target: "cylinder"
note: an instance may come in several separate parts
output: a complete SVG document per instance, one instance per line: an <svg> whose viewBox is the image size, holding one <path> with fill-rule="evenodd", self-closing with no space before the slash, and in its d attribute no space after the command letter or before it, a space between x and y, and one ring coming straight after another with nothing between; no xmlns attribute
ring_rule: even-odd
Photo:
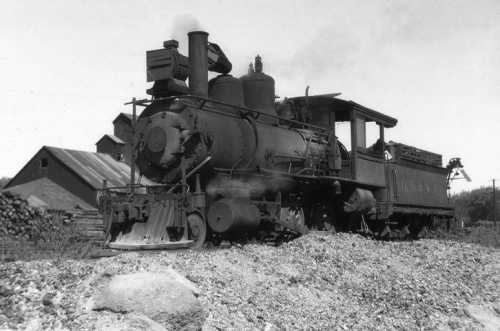
<svg viewBox="0 0 500 331"><path fill-rule="evenodd" d="M244 199L222 199L212 204L208 212L208 223L212 230L219 233L230 232L237 230L250 230L255 229L260 225L259 209L248 200Z"/></svg>
<svg viewBox="0 0 500 331"><path fill-rule="evenodd" d="M189 43L189 63L190 67L189 76L189 85L191 93L203 97L208 97L208 56L207 52L208 42L208 33L203 31L193 31L188 33Z"/></svg>

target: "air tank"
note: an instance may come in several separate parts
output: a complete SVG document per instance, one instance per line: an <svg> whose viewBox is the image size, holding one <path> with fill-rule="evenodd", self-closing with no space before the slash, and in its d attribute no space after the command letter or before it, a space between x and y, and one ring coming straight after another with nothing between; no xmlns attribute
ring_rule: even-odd
<svg viewBox="0 0 500 331"><path fill-rule="evenodd" d="M272 77L263 73L263 66L261 58L258 54L255 60L255 69L254 71L251 65L248 74L241 77L243 88L244 100L246 107L258 110L271 115L276 115L275 106L275 83Z"/></svg>
<svg viewBox="0 0 500 331"><path fill-rule="evenodd" d="M244 106L243 86L241 80L234 77L226 74L227 75L220 75L210 80L208 84L208 90L209 98L223 102L233 105Z"/></svg>
<svg viewBox="0 0 500 331"><path fill-rule="evenodd" d="M260 213L258 208L248 200L244 199L233 199L225 198L220 200L219 200L211 205L207 215L207 221L213 231L220 233L229 232L237 230L241 231L246 230L254 229L258 227L260 223Z"/></svg>

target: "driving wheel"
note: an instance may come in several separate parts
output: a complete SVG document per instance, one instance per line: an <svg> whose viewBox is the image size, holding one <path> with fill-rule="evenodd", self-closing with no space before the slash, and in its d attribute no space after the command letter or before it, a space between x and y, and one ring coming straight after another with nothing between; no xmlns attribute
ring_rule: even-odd
<svg viewBox="0 0 500 331"><path fill-rule="evenodd" d="M188 225L188 239L193 240L193 244L192 248L197 249L202 247L206 239L207 231L207 227L205 222L202 217L195 213L188 215L187 219Z"/></svg>

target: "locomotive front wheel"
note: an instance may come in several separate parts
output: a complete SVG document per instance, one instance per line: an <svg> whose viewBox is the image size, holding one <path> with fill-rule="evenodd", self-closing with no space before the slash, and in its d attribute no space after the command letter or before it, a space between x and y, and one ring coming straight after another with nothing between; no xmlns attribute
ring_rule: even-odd
<svg viewBox="0 0 500 331"><path fill-rule="evenodd" d="M422 227L417 235L417 239L424 239L429 237L430 233L429 227L425 225Z"/></svg>
<svg viewBox="0 0 500 331"><path fill-rule="evenodd" d="M187 219L188 227L188 235L190 240L193 240L193 244L192 248L197 249L201 248L206 240L207 230L206 222L197 214L193 213L193 214L188 215Z"/></svg>

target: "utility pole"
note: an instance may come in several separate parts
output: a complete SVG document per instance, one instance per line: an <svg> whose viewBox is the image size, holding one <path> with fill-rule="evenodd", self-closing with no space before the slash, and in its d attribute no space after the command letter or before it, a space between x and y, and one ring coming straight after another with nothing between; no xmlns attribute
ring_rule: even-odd
<svg viewBox="0 0 500 331"><path fill-rule="evenodd" d="M493 220L495 228L497 227L496 222L496 194L495 179L492 179L493 192L492 196L493 200Z"/></svg>
<svg viewBox="0 0 500 331"><path fill-rule="evenodd" d="M133 110L132 115L132 144L131 142L132 147L131 156L132 160L131 165L131 169L130 182L131 180L130 193L134 195L135 185L135 156L136 134L137 121L136 112L136 99L135 96L132 100L132 106Z"/></svg>

